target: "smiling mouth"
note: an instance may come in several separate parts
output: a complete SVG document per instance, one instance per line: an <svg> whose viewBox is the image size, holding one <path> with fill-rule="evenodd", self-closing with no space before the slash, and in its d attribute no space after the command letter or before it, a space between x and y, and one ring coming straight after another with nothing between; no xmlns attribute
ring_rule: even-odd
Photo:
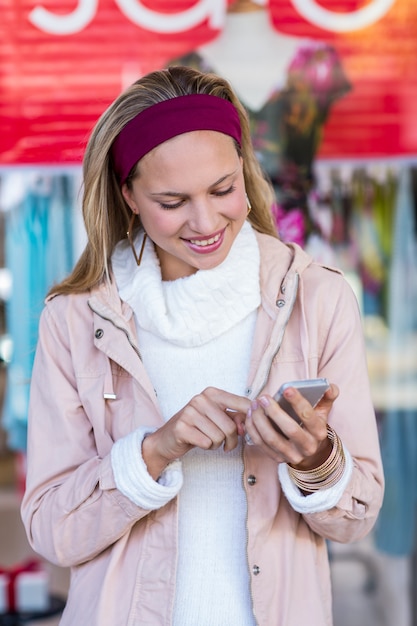
<svg viewBox="0 0 417 626"><path fill-rule="evenodd" d="M194 245L201 247L204 247L212 245L218 242L221 236L222 236L222 232L221 232L207 239L189 239L189 242Z"/></svg>

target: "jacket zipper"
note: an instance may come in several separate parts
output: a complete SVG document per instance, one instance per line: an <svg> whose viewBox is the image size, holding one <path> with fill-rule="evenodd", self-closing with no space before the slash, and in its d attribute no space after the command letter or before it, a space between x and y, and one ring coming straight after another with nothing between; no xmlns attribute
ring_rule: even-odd
<svg viewBox="0 0 417 626"><path fill-rule="evenodd" d="M291 299L288 304L289 309L285 323L283 327L280 339L274 352L269 361L269 365L262 383L257 394L253 394L253 389L250 394L254 398L264 387L269 377L272 366L272 363L278 352L281 346L285 331L287 325L294 307L295 302L298 291L299 280L299 276L297 273L294 287ZM246 554L249 576L249 589L253 615L256 626L259 626L254 609L254 600L252 588L252 567L249 560L248 543L249 542L248 505L246 511ZM242 446L241 454L242 456L242 481L244 485L245 493L247 493L247 487L245 481L245 469L246 471L244 460L244 446Z"/></svg>
<svg viewBox="0 0 417 626"><path fill-rule="evenodd" d="M291 314L293 310L298 291L299 279L299 275L295 273L295 283L291 299L288 304L289 309L287 315L285 323L282 329L281 336L278 342L276 349L269 360L269 364L262 383L259 387L258 393L253 394L253 388L251 391L250 396L253 397L257 396L265 386L269 377L272 366L272 362L278 353L281 346L285 331L290 318Z"/></svg>

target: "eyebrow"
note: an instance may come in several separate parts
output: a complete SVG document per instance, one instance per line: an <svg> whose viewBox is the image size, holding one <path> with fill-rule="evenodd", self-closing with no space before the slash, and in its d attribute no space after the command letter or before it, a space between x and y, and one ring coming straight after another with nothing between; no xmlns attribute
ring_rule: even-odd
<svg viewBox="0 0 417 626"><path fill-rule="evenodd" d="M189 194L184 194L183 192L165 191L155 192L150 194L152 196L180 197L186 196ZM222 183L229 178L230 178L237 174L239 168L236 168L234 171L219 178L219 179L209 186L209 189L213 188Z"/></svg>

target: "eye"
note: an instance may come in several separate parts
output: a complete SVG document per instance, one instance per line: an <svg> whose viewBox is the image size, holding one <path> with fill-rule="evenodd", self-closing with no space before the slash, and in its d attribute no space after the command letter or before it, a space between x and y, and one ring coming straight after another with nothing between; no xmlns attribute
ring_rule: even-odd
<svg viewBox="0 0 417 626"><path fill-rule="evenodd" d="M159 202L159 205L162 209L167 210L176 209L183 205L184 200L180 200L172 204L171 203L167 203Z"/></svg>
<svg viewBox="0 0 417 626"><path fill-rule="evenodd" d="M213 192L213 195L220 197L225 196L231 193L236 189L235 185L231 185L230 187L224 190L218 190Z"/></svg>

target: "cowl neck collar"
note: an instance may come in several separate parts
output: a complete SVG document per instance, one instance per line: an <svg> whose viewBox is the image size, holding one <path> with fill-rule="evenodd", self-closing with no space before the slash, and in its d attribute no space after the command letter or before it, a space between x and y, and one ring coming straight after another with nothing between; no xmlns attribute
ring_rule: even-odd
<svg viewBox="0 0 417 626"><path fill-rule="evenodd" d="M112 266L120 297L132 307L139 328L150 332L171 343L185 347L201 345L229 330L257 308L260 303L260 285L259 278L260 256L256 236L249 222L245 222L234 242L227 258L217 267L207 270L198 270L195 274L172 281L162 281L160 265L152 241L147 240L141 264L137 266L128 243L125 239L117 245L112 257ZM138 232L135 242L137 247L141 245L143 232Z"/></svg>

